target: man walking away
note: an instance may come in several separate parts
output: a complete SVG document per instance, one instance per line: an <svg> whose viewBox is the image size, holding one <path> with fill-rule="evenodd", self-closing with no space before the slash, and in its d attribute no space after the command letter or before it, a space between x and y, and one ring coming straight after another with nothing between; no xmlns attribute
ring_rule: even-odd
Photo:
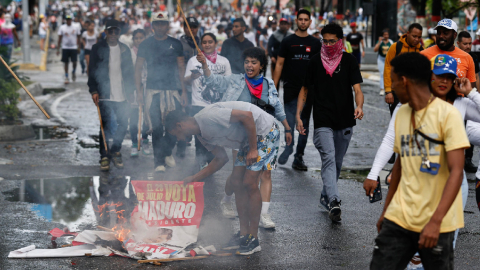
<svg viewBox="0 0 480 270"><path fill-rule="evenodd" d="M232 33L233 31L233 36L225 41L222 46L221 55L228 59L231 66L232 74L239 74L244 72L244 68L242 56L243 51L248 48L255 47L254 44L245 38L244 33L246 29L245 21L240 18L233 20L233 26Z"/></svg>
<svg viewBox="0 0 480 270"><path fill-rule="evenodd" d="M167 12L159 12L152 14L151 18L152 24L152 28L155 34L144 41L139 46L135 68L135 79L137 91L137 98L139 106L145 104L145 115L148 121L150 130L152 130L152 141L154 157L155 172L166 172L165 165L172 167L176 167L176 162L172 155L172 151L176 141L174 137L169 134L164 132L164 120L169 111L182 109L187 103L187 97L183 81L185 70L185 62L182 45L180 41L167 35L169 30L169 20ZM145 61L147 65L146 97L144 103L144 97L142 83L142 72ZM182 91L181 97L178 91Z"/></svg>
<svg viewBox="0 0 480 270"><path fill-rule="evenodd" d="M275 72L273 77L275 85L278 90L280 78L283 80L285 112L287 116L287 120L290 127L295 127L295 116L297 108L297 102L300 90L302 87L305 75L307 72L307 65L312 57L320 52L321 45L320 41L307 33L307 31L311 23L310 12L302 8L297 14L296 21L298 28L294 34L284 38L281 43L278 55ZM302 114L302 120L306 129L305 135L299 135L295 158L292 164L293 169L304 171L308 169L303 160L304 151L307 143L308 133L308 128L311 112L311 103L308 103ZM279 158L279 164L284 165L288 160L289 156L293 153L294 139L292 135L292 143L287 146Z"/></svg>
<svg viewBox="0 0 480 270"><path fill-rule="evenodd" d="M281 43L284 38L287 37L293 33L289 31L289 29L290 25L287 19L281 17L280 21L280 25L279 29L272 34L269 38L267 48L269 57L271 58L271 71L272 77L276 66L276 62Z"/></svg>
<svg viewBox="0 0 480 270"><path fill-rule="evenodd" d="M401 37L399 41L394 43L390 48L385 59L385 66L383 76L384 76L385 98L385 102L389 104L390 114L392 115L395 109L399 102L392 90L391 83L390 70L391 72L390 62L393 58L402 53L411 52L418 52L424 50L420 43L423 29L421 25L417 23L412 23L408 28L408 32Z"/></svg>
<svg viewBox="0 0 480 270"><path fill-rule="evenodd" d="M324 184L319 203L329 211L329 216L332 221L337 222L341 221L341 201L339 195L337 183L339 178L343 160L348 148L357 119L362 120L363 116L364 97L359 84L363 82L356 58L350 54L342 51L343 46L342 42L343 30L338 24L332 23L322 28L323 44L320 54L315 55L308 64L304 83L299 95L296 115L297 129L301 134L306 134L306 129L301 115L308 98L313 104L314 134L313 140L322 160L321 177ZM354 107L353 99L358 107Z"/></svg>
<svg viewBox="0 0 480 270"><path fill-rule="evenodd" d="M353 57L354 55L357 60L360 68L361 62L361 57L362 59L365 55L365 45L363 36L361 33L357 32L357 26L355 22L352 22L350 25L352 32L347 35L346 40L351 43ZM360 46L361 44L362 51L360 50Z"/></svg>
<svg viewBox="0 0 480 270"><path fill-rule="evenodd" d="M383 212L378 220L377 227L379 234L376 239L370 269L404 269L415 253L419 252L424 269L454 269L454 251L453 247L454 231L464 226L462 199L460 188L463 176L464 150L470 146L460 113L451 104L434 97L430 91L431 75L431 63L425 56L415 53L407 53L399 56L391 61L392 68L391 72L392 84L400 101L403 105L397 112L395 126L395 140L394 151L400 156L393 167L390 185Z"/></svg>
<svg viewBox="0 0 480 270"><path fill-rule="evenodd" d="M65 76L65 84L69 84L68 71L68 65L70 60L72 63L72 81L75 82L76 78L76 70L78 54L80 39L80 29L72 24L72 15L66 15L66 24L63 24L59 29L58 34L57 57L60 53L60 47L62 50L62 56L61 60L64 64Z"/></svg>
<svg viewBox="0 0 480 270"><path fill-rule="evenodd" d="M130 48L125 44L118 42L120 31L119 22L115 20L107 20L105 27L106 38L92 46L89 68L88 81L89 91L95 104L100 107L103 126L107 128L113 125L109 122L113 119L112 113L114 114L118 125L113 136L113 143L107 152L103 143L104 139L101 131L100 134L100 140L101 171L107 171L111 168L109 167L111 158L116 168L123 169L123 164L122 157L120 152L123 140L128 128L128 121L130 105L127 101L133 102L133 95L135 90L134 75L134 68ZM109 134L108 130L106 130L105 134Z"/></svg>

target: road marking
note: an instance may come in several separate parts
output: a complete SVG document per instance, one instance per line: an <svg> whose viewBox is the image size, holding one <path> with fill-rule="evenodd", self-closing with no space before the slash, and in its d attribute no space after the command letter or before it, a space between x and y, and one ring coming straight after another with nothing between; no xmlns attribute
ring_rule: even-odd
<svg viewBox="0 0 480 270"><path fill-rule="evenodd" d="M53 103L51 107L51 112L54 117L64 124L66 124L66 120L58 113L57 108L61 101L66 98L72 95L79 93L82 90L78 89L71 92L66 93L56 99Z"/></svg>
<svg viewBox="0 0 480 270"><path fill-rule="evenodd" d="M387 113L389 113L389 111L384 109L382 109L366 104L364 104L364 107L367 107L371 109Z"/></svg>

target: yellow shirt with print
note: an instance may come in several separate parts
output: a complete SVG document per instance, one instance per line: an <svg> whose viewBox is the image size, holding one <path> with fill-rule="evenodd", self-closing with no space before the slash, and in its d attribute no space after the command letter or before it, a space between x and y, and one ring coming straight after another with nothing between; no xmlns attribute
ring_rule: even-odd
<svg viewBox="0 0 480 270"><path fill-rule="evenodd" d="M395 124L395 140L394 151L400 155L402 168L400 182L396 192L385 214L385 218L408 230L420 233L430 220L437 208L440 201L449 176L449 172L446 153L455 149L468 148L470 144L466 134L464 123L458 110L450 104L436 97L427 108L416 112L415 116L416 126L422 132L431 138L445 143L445 145L436 144L424 139L421 135L417 137L419 143L431 163L439 163L440 167L437 175L433 175L420 171L422 159L417 146L414 140L410 140L413 129L411 122L411 115L412 109L408 104L402 105L397 114ZM458 195L442 221L440 231L442 233L451 232L464 226L461 191ZM426 110L426 114L420 124L420 120Z"/></svg>

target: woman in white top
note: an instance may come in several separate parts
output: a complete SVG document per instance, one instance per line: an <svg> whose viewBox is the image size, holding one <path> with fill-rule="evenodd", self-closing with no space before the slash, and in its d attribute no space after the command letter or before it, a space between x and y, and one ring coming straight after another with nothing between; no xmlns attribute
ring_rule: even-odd
<svg viewBox="0 0 480 270"><path fill-rule="evenodd" d="M192 107L190 111L192 117L206 106L218 102L222 99L222 94L216 89L207 86L203 73L202 64L197 59L195 55L194 57L190 58L187 64L184 81L191 91L192 99ZM206 33L201 38L203 53L207 59L207 64L210 71L214 74L225 76L229 76L232 74L229 61L224 57L217 54L216 48L217 46L217 40L215 35L211 33ZM201 169L208 165L208 163L213 159L213 155L209 152L195 136L196 156Z"/></svg>
<svg viewBox="0 0 480 270"><path fill-rule="evenodd" d="M43 52L45 49L45 42L47 31L47 25L45 16L42 14L41 13L40 18L41 21L38 29L38 33L41 40L40 41L40 48Z"/></svg>
<svg viewBox="0 0 480 270"><path fill-rule="evenodd" d="M88 76L88 70L90 54L93 45L97 43L98 39L98 35L95 29L95 22L91 21L86 21L85 24L87 31L83 32L82 35L82 41L84 46L85 56L86 63L87 67L86 71Z"/></svg>

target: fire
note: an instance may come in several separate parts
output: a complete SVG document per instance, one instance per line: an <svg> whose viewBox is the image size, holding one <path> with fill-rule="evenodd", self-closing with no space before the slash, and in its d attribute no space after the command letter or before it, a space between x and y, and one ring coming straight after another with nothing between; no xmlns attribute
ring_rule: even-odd
<svg viewBox="0 0 480 270"><path fill-rule="evenodd" d="M97 206L97 210L94 211L98 213L100 218L108 218L112 215L117 215L116 224L111 230L114 232L115 237L122 242L127 239L127 237L131 230L126 228L127 224L127 220L124 215L126 209L118 210L123 204L122 202L112 203L107 203Z"/></svg>

